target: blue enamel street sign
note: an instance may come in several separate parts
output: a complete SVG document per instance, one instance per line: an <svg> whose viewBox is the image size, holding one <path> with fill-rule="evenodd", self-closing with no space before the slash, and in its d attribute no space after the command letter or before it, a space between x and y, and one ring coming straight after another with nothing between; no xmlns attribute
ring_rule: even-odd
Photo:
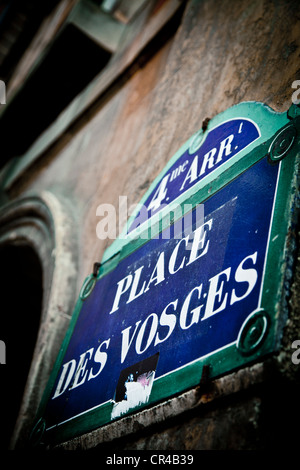
<svg viewBox="0 0 300 470"><path fill-rule="evenodd" d="M165 206L176 200L179 195L184 193L190 188L201 181L225 162L232 158L246 148L260 137L260 132L258 127L252 120L243 118L237 118L229 120L218 125L209 131L205 139L202 132L195 135L188 149L182 153L182 154L170 168L156 187L148 197L143 206L143 210L138 213L129 228L128 232L133 231L136 227L141 225L148 220Z"/></svg>
<svg viewBox="0 0 300 470"><path fill-rule="evenodd" d="M69 343L60 373L57 378L46 421L49 428L114 399L120 374L126 369L123 386L130 374L136 374L136 364L156 355L158 359L151 370L146 361L139 374L154 374L156 380L202 357L236 342L242 326L247 317L259 308L262 281L268 237L279 167L270 166L264 159L213 196L205 204L205 219L198 228L195 224L187 229L188 235L179 239L175 236L177 231L181 232L181 219L172 226L172 239L154 238L120 262L117 268L98 281L92 293L85 302ZM261 191L262 202L257 208L257 189L263 178L264 186ZM117 416L117 409L123 410L122 400L112 406L112 413Z"/></svg>
<svg viewBox="0 0 300 470"><path fill-rule="evenodd" d="M259 103L243 103L214 118L207 132L200 131L187 142L173 158L143 198L144 212L139 208L129 221L124 233L105 253L98 275L88 276L82 288L72 321L39 410L33 439L42 438L44 442L56 443L91 430L199 384L204 365L209 366L211 379L275 352L280 346L280 333L286 313L282 306L285 261L290 245L286 242L296 213L294 209L297 195L294 173L298 160L297 140L298 118L292 119L287 113L277 114ZM181 210L170 215L175 203Z"/></svg>

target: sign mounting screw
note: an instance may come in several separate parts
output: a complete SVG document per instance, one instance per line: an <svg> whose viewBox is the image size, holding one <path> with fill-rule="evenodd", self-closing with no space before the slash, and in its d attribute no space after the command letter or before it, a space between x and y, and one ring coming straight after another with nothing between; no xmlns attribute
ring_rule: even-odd
<svg viewBox="0 0 300 470"><path fill-rule="evenodd" d="M268 332L269 328L269 317L264 309L258 309L248 316L242 326L238 336L237 343L237 349L244 355L249 355L254 353L262 344Z"/></svg>
<svg viewBox="0 0 300 470"><path fill-rule="evenodd" d="M89 296L93 289L96 283L97 278L93 275L95 274L90 274L85 280L82 287L79 295L81 300L84 300Z"/></svg>
<svg viewBox="0 0 300 470"><path fill-rule="evenodd" d="M279 132L271 144L269 150L269 156L272 162L277 162L284 158L292 146L295 140L297 134L296 129L293 125L288 125L290 126L286 127Z"/></svg>

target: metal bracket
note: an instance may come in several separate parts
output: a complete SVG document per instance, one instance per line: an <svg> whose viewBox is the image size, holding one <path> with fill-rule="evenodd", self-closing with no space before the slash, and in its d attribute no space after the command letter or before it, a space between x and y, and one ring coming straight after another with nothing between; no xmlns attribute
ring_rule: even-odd
<svg viewBox="0 0 300 470"><path fill-rule="evenodd" d="M84 282L80 292L80 296L81 300L84 300L89 296L93 289L96 283L101 263L97 262L95 262L93 267L93 271L91 275L87 276L87 277Z"/></svg>
<svg viewBox="0 0 300 470"><path fill-rule="evenodd" d="M207 385L209 383L210 373L210 366L209 364L205 364L202 369L202 373L199 385L202 387Z"/></svg>
<svg viewBox="0 0 300 470"><path fill-rule="evenodd" d="M93 268L93 276L97 278L98 274L99 274L99 270L101 265L101 263L97 262L95 262Z"/></svg>
<svg viewBox="0 0 300 470"><path fill-rule="evenodd" d="M205 133L208 127L208 125L211 119L209 118L205 118L202 123L202 127L195 135L189 147L189 154L193 154L194 153L199 149L203 142L204 136Z"/></svg>

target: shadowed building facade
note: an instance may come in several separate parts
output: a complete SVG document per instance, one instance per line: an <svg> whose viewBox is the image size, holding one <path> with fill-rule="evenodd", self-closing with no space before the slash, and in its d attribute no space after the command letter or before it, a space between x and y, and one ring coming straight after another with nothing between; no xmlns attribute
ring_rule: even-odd
<svg viewBox="0 0 300 470"><path fill-rule="evenodd" d="M2 308L0 316L1 380L1 435L2 447L21 448L44 442L32 434L37 412L73 315L84 281L112 244L113 239L101 235L98 229L105 205L116 208L117 237L130 215L130 208L138 204L153 182L184 143L201 128L204 133L210 120L241 102L261 102L277 113L287 113L298 95L300 40L299 4L293 0L261 0L233 2L228 0L56 0L43 2L29 1L0 2L0 78L5 85L6 101L1 98L0 113L1 154L0 185L0 243ZM94 423L89 430L53 446L67 449L124 450L226 450L270 449L278 445L287 448L297 445L293 424L299 417L299 366L293 343L300 338L299 321L299 222L293 219L289 242L293 246L284 276L285 313L279 347L275 355L270 355L211 379L199 374L199 384L136 412L100 426ZM215 156L227 155L231 141L225 136ZM148 386L152 379L140 363L139 375ZM202 166L203 172L213 166L211 153ZM236 290L231 296L232 303L243 296ZM124 397L124 379L116 394ZM183 162L173 179L186 170ZM127 211L123 208L120 197L126 197ZM203 251L209 246L202 232ZM145 349L141 339L138 351ZM157 345L163 337L155 336ZM293 149L299 144L297 135ZM2 348L7 355L3 362ZM193 166L188 175L192 180Z"/></svg>

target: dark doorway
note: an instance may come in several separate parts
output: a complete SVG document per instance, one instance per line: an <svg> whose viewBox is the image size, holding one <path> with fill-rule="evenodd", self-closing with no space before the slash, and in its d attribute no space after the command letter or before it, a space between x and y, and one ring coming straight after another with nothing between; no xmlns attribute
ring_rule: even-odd
<svg viewBox="0 0 300 470"><path fill-rule="evenodd" d="M36 341L41 316L43 289L41 264L35 251L29 246L6 245L0 248L0 291L1 295L0 318L0 338L6 345L6 364L0 364L0 398L1 428L0 445L1 449L7 449L19 411Z"/></svg>

